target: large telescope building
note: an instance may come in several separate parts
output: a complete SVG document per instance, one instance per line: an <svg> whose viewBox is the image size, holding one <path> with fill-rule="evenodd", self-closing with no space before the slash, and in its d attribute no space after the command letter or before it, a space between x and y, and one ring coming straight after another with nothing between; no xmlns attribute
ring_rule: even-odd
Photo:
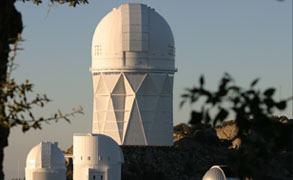
<svg viewBox="0 0 293 180"><path fill-rule="evenodd" d="M173 81L173 75L176 70L175 65L175 48L173 34L167 22L154 9L142 4L131 3L122 5L118 8L115 8L102 19L96 28L92 41L92 66L90 70L92 73L94 94L93 117L93 124L92 133L103 134L111 137L120 145L153 145L168 146L173 145L173 107L172 103Z"/></svg>

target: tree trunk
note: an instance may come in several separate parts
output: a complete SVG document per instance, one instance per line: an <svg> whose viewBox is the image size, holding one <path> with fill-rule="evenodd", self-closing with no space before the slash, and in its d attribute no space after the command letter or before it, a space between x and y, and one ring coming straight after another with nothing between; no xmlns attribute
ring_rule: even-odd
<svg viewBox="0 0 293 180"><path fill-rule="evenodd" d="M16 39L18 34L22 32L22 22L21 15L16 9L14 5L15 0L2 0L0 6L0 180L4 180L3 164L4 156L4 149L8 144L8 139L10 131L9 127L4 125L3 122L8 121L5 112L5 103L7 99L4 95L2 86L6 83L6 79L8 60L10 48L8 45L14 43Z"/></svg>

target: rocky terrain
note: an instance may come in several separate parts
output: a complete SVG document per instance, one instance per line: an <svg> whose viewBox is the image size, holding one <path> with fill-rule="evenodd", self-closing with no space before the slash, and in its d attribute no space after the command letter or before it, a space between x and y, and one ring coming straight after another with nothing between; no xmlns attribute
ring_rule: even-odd
<svg viewBox="0 0 293 180"><path fill-rule="evenodd" d="M235 138L238 130L233 120L229 122L226 122L221 126L214 128L210 126L203 125L195 131L185 124L180 124L174 127L174 146L170 147L133 146L121 146L124 156L125 162L122 167L122 179L125 180L165 180L200 180L204 174L212 165L219 164L227 164L229 159L230 154L237 150L237 147L241 145L239 139ZM292 148L286 151L280 152L270 159L271 167L271 171L267 173L271 180L291 180L292 174ZM72 175L72 162L68 162L68 180ZM72 147L65 153L70 154L72 153Z"/></svg>

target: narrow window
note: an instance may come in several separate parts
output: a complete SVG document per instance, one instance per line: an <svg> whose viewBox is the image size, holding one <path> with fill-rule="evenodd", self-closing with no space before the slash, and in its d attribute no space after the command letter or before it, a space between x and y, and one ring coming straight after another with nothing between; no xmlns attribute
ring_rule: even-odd
<svg viewBox="0 0 293 180"><path fill-rule="evenodd" d="M90 156L88 156L88 160L90 160Z"/></svg>

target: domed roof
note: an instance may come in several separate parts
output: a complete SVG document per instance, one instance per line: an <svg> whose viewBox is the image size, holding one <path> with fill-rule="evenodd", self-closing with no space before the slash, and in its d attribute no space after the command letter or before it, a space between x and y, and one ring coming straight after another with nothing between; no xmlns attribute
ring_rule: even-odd
<svg viewBox="0 0 293 180"><path fill-rule="evenodd" d="M65 160L63 152L58 148L58 143L55 142L53 145L51 142L41 142L41 143L32 148L30 152L28 153L26 161L26 168L41 168L48 169L46 168L55 169L65 169Z"/></svg>
<svg viewBox="0 0 293 180"><path fill-rule="evenodd" d="M102 134L98 134L86 133L87 134L79 133L75 133L74 136L74 152L75 154L75 150L79 148L80 147L75 147L77 145L81 147L83 147L83 145L87 145L87 150L89 151L94 150L96 151L92 153L98 153L98 156L102 157L106 157L111 159L111 162L115 162L124 163L124 158L123 153L120 147L115 140L114 140L110 137ZM101 163L103 161L107 161L110 159L103 158L105 159L100 159Z"/></svg>
<svg viewBox="0 0 293 180"><path fill-rule="evenodd" d="M226 177L224 171L220 168L222 167L216 166L212 166L205 174L202 179L203 180L226 180Z"/></svg>
<svg viewBox="0 0 293 180"><path fill-rule="evenodd" d="M153 9L142 4L134 3L130 3L128 4L122 4L119 8L115 8L102 19L95 30L92 42L92 66L91 70L128 69L137 68L144 69L160 69L174 71L175 69L174 63L175 49L174 40L172 32L167 22Z"/></svg>

